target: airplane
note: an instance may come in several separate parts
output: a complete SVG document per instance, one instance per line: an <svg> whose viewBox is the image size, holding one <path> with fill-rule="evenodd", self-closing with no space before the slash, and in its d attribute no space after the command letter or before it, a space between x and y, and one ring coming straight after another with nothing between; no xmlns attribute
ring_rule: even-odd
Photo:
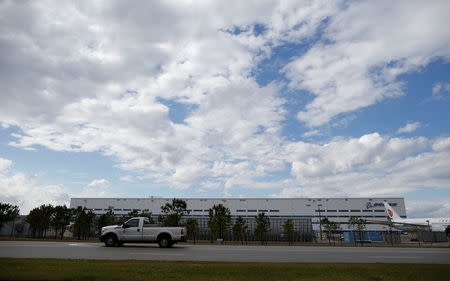
<svg viewBox="0 0 450 281"><path fill-rule="evenodd" d="M406 226L414 227L427 228L431 229L433 231L445 231L450 224L450 218L420 218L404 219L399 216L392 207L386 202L383 203L389 216L392 220L395 227L397 224L399 229Z"/></svg>

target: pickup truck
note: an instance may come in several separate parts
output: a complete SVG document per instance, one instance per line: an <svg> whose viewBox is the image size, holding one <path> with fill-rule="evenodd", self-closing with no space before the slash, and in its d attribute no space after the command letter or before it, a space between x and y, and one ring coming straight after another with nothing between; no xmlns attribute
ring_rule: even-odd
<svg viewBox="0 0 450 281"><path fill-rule="evenodd" d="M102 227L101 232L100 241L104 242L107 247L120 246L127 242L134 243L150 243L154 242L158 243L161 248L165 248L173 246L177 242L186 242L186 229L183 227L163 227L152 225L147 217L135 217L130 219L121 225L115 225Z"/></svg>

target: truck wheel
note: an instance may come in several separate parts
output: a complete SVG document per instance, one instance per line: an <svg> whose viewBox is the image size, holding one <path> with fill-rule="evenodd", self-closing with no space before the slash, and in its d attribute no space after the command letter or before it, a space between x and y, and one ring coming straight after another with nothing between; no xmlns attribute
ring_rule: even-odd
<svg viewBox="0 0 450 281"><path fill-rule="evenodd" d="M117 245L117 237L114 235L108 235L105 239L105 241L104 242L107 247L112 247Z"/></svg>
<svg viewBox="0 0 450 281"><path fill-rule="evenodd" d="M170 237L166 235L162 236L161 236L158 243L161 248L167 248L172 246Z"/></svg>

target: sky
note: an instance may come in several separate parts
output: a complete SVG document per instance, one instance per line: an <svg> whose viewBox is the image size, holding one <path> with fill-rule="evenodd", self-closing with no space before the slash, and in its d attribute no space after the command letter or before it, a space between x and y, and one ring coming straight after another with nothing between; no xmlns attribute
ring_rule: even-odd
<svg viewBox="0 0 450 281"><path fill-rule="evenodd" d="M450 217L450 6L450 1L177 1L0 1L0 201L19 205L23 214L42 204L69 204L70 197L258 197L404 197L408 217Z"/></svg>

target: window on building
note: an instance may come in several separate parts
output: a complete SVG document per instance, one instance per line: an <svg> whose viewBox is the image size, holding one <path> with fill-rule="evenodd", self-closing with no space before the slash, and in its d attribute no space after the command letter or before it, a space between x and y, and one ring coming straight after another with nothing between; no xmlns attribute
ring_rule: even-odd
<svg viewBox="0 0 450 281"><path fill-rule="evenodd" d="M349 212L349 210L339 210L339 212Z"/></svg>
<svg viewBox="0 0 450 281"><path fill-rule="evenodd" d="M93 209L96 211L102 211L102 209Z"/></svg>
<svg viewBox="0 0 450 281"><path fill-rule="evenodd" d="M237 212L246 212L246 210L237 210Z"/></svg>
<svg viewBox="0 0 450 281"><path fill-rule="evenodd" d="M317 210L314 211L316 212L325 212L325 210L319 209Z"/></svg>
<svg viewBox="0 0 450 281"><path fill-rule="evenodd" d="M256 212L256 210L247 210L247 212Z"/></svg>
<svg viewBox="0 0 450 281"><path fill-rule="evenodd" d="M123 209L123 211L131 211L131 209Z"/></svg>
<svg viewBox="0 0 450 281"><path fill-rule="evenodd" d="M363 210L363 212L374 212L371 210Z"/></svg>
<svg viewBox="0 0 450 281"><path fill-rule="evenodd" d="M279 210L270 210L270 212L279 212Z"/></svg>
<svg viewBox="0 0 450 281"><path fill-rule="evenodd" d="M385 210L375 210L375 212L385 212Z"/></svg>
<svg viewBox="0 0 450 281"><path fill-rule="evenodd" d="M327 210L327 212L337 212L337 210Z"/></svg>
<svg viewBox="0 0 450 281"><path fill-rule="evenodd" d="M259 212L268 212L268 210L259 210Z"/></svg>
<svg viewBox="0 0 450 281"><path fill-rule="evenodd" d="M114 209L114 211L122 211L122 209Z"/></svg>
<svg viewBox="0 0 450 281"><path fill-rule="evenodd" d="M194 212L202 212L202 210L200 209L194 209Z"/></svg>
<svg viewBox="0 0 450 281"><path fill-rule="evenodd" d="M351 210L351 212L360 212L360 210Z"/></svg>
<svg viewBox="0 0 450 281"><path fill-rule="evenodd" d="M304 206L310 207L311 205L312 204L307 204Z"/></svg>

